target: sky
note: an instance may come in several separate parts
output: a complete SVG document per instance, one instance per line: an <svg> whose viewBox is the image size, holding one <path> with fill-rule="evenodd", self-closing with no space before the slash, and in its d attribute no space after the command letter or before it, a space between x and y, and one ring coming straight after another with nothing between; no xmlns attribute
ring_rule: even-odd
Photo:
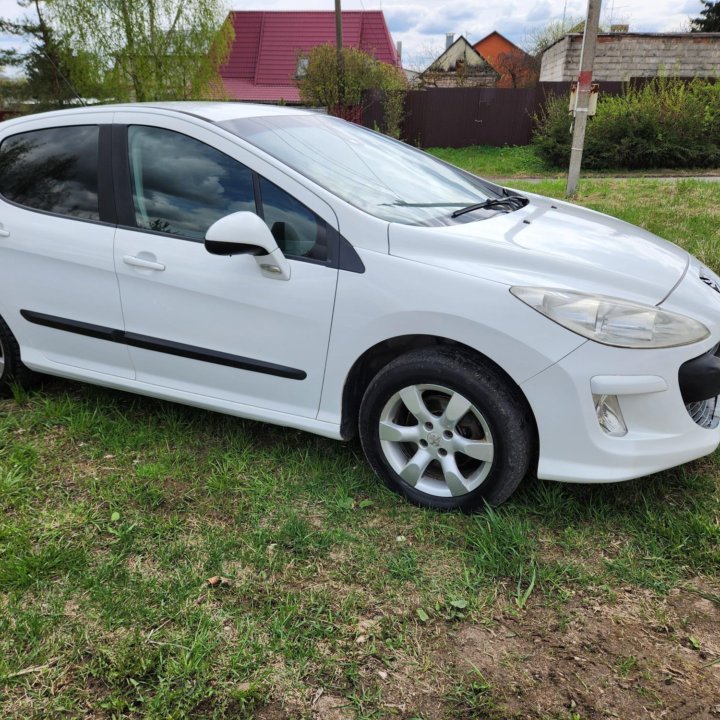
<svg viewBox="0 0 720 720"><path fill-rule="evenodd" d="M517 44L522 46L534 29L540 28L552 21L562 20L564 12L568 18L584 17L587 7L587 0L489 0L447 3L436 0L342 0L343 10L383 10L394 40L403 42L403 61L406 66L421 66L430 62L445 47L445 33L464 35L474 43L495 29ZM686 30L689 18L697 16L702 7L701 0L603 0L602 22L606 24L617 23L629 23L631 32L656 32ZM334 0L227 0L228 8L238 10L275 10L334 9ZM0 17L17 18L25 12L17 6L16 0L0 0ZM17 44L17 39L0 35L0 47L7 48Z"/></svg>

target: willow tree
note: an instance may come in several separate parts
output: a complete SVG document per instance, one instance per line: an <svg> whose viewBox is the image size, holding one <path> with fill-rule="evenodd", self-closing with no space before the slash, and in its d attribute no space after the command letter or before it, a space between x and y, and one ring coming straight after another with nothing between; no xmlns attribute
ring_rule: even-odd
<svg viewBox="0 0 720 720"><path fill-rule="evenodd" d="M219 68L227 58L234 35L224 0L80 0L52 0L48 4L54 26L72 45L92 57L100 75L106 95L118 101L146 101L195 99L220 96Z"/></svg>
<svg viewBox="0 0 720 720"><path fill-rule="evenodd" d="M18 6L28 12L16 21L0 17L0 33L21 39L16 46L0 50L0 66L20 69L21 73L17 77L4 78L0 85L0 100L5 106L31 101L34 111L58 108L78 103L80 95L94 98L100 96L99 87L93 82L97 75L94 71L88 57L72 49L65 38L51 27L47 17L47 0L18 0Z"/></svg>

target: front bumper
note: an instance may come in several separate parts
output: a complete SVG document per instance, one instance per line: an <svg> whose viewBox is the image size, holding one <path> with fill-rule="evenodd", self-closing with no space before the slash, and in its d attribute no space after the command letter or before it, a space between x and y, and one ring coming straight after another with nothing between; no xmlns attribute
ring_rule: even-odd
<svg viewBox="0 0 720 720"><path fill-rule="evenodd" d="M690 416L679 382L680 367L685 367L685 388L705 387L700 395L706 394L715 381L714 372L710 385L693 358L698 348L689 347L654 350L632 350L607 347L588 342L562 360L524 383L522 387L535 414L540 442L538 478L585 483L622 481L651 474L689 461L713 452L720 442L720 429L716 420L711 427L702 427ZM617 395L628 433L621 437L608 436L599 426L592 394ZM716 350L713 344L701 357Z"/></svg>
<svg viewBox="0 0 720 720"><path fill-rule="evenodd" d="M701 264L691 257L686 276L662 304L662 308L695 318L707 326L712 334L704 342L675 348L636 350L608 347L589 341L546 370L522 384L537 420L540 443L538 476L545 479L590 483L620 481L648 475L695 459L713 452L720 442L720 402L715 401L720 392L720 290L715 291L700 279ZM611 437L599 427L592 394L616 395L628 432L623 437Z"/></svg>

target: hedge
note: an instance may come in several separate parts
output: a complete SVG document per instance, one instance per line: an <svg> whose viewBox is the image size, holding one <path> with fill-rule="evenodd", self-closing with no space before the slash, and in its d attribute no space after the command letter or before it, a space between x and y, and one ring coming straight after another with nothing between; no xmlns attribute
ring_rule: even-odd
<svg viewBox="0 0 720 720"><path fill-rule="evenodd" d="M696 79L689 82L674 78L658 78L642 86L628 85L623 95L600 97L596 116L589 120L583 157L583 166L589 169L632 169L720 167L720 82ZM551 97L536 119L536 126L533 143L544 162L551 167L566 166L569 160L571 139L571 120L567 110L567 98Z"/></svg>

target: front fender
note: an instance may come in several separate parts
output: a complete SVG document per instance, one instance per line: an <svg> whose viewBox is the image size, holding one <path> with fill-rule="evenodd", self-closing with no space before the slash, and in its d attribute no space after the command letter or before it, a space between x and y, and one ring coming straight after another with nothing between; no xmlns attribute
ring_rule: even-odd
<svg viewBox="0 0 720 720"><path fill-rule="evenodd" d="M340 272L325 376L318 418L325 422L339 423L341 418L343 388L354 363L370 348L386 340L413 335L432 335L465 345L486 356L505 371L518 385L542 371L584 343L584 339L555 324L512 296L507 285L478 278L384 254L360 251L366 270L363 274Z"/></svg>

